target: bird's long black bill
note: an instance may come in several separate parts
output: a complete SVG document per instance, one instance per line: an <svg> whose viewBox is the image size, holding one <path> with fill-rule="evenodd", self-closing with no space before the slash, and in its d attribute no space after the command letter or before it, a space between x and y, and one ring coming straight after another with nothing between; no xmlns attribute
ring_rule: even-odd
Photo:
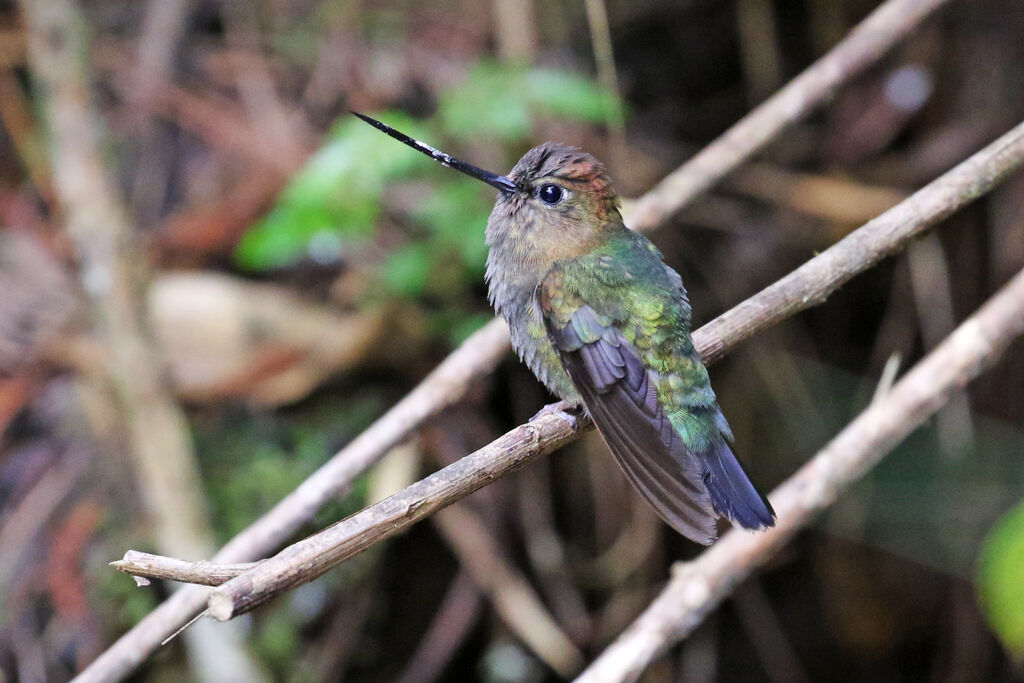
<svg viewBox="0 0 1024 683"><path fill-rule="evenodd" d="M351 113L391 137L419 151L446 166L489 184L504 193L512 193L517 191L518 187L512 180L505 176L495 174L477 167L434 148L403 133L375 119L357 112L353 111Z"/></svg>

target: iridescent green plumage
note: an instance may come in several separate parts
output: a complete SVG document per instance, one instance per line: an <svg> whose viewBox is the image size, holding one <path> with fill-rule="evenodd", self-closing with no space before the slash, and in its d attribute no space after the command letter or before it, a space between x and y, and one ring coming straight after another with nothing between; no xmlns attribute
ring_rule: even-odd
<svg viewBox="0 0 1024 683"><path fill-rule="evenodd" d="M648 240L622 227L589 253L554 266L538 287L538 301L551 344L623 470L664 519L687 537L707 544L715 537L716 510L745 527L755 528L772 524L772 511L746 478L727 443L733 436L719 408L704 365L695 350L689 332L690 309L678 275L662 263L660 254Z"/></svg>
<svg viewBox="0 0 1024 683"><path fill-rule="evenodd" d="M729 446L732 436L690 335L690 307L679 275L663 263L661 254L647 239L628 230L623 224L616 197L602 165L590 155L564 145L546 143L527 152L506 178L482 171L370 120L376 127L452 167L496 187L499 191L487 228L489 297L494 307L509 324L513 346L532 371L553 393L587 410L628 478L671 526L693 540L708 544L715 538L717 517L723 515L742 527L757 529L773 525L775 513L749 480Z"/></svg>
<svg viewBox="0 0 1024 683"><path fill-rule="evenodd" d="M542 282L552 302L551 321L563 326L581 306L588 305L601 317L605 326L614 327L636 348L644 365L659 376L655 383L659 401L688 446L704 450L711 439L723 433L731 441L732 435L718 407L706 369L694 348L690 334L690 307L678 276L663 264L660 253L647 239L623 228L594 250L573 260L558 264ZM600 334L599 330L588 330L589 335Z"/></svg>

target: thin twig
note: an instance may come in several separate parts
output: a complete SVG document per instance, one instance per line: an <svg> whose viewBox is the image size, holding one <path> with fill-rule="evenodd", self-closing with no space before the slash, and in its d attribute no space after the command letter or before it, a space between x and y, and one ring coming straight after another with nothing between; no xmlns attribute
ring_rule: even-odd
<svg viewBox="0 0 1024 683"><path fill-rule="evenodd" d="M900 366L901 360L901 356L898 352L894 352L888 358L884 366L878 383L873 394L872 402L878 401L886 395L891 389L896 379Z"/></svg>
<svg viewBox="0 0 1024 683"><path fill-rule="evenodd" d="M854 483L860 479L913 430L986 369L991 367L1014 339L1024 333L1024 270L1020 273L901 379L885 396L873 402L812 459L769 496L778 514L777 526L760 535L731 531L693 562L678 564L669 585L620 637L577 679L578 683L603 683L635 680L646 666L669 646L690 634L735 587Z"/></svg>
<svg viewBox="0 0 1024 683"><path fill-rule="evenodd" d="M765 327L821 302L848 280L905 246L910 239L984 194L1024 163L1024 123L1017 126L951 170L780 280L712 321L694 334L694 340L706 360L717 360L727 348Z"/></svg>
<svg viewBox="0 0 1024 683"><path fill-rule="evenodd" d="M507 327L497 319L469 338L412 392L260 519L239 534L213 558L220 562L235 562L256 559L273 550L337 494L346 489L352 479L431 416L461 399L472 381L491 370L508 350ZM119 680L131 673L159 647L162 640L205 607L207 589L191 587L174 594L118 640L75 679L80 682ZM700 154L679 168L685 178L697 177L708 171L712 176L698 183L669 205L661 188L662 198L653 202L662 217L688 203L718 179L762 149L773 137L800 118L787 114L787 107L772 104L774 97L726 133L729 143L715 142L718 160L713 163ZM817 81L824 77L809 74L840 71L845 63L856 69L827 79L832 89L878 59L944 3L936 1L889 0L867 19L877 33L877 39L839 43L845 57L835 60L821 59L806 70L799 78ZM805 113L821 104L831 93L831 89L801 89L800 93L808 99L793 105ZM891 28L878 29L879 12L899 24ZM734 132L740 127L771 130L769 134L750 135ZM655 212L648 211L643 223L634 227L655 226ZM785 101L794 104L792 94Z"/></svg>
<svg viewBox="0 0 1024 683"><path fill-rule="evenodd" d="M258 563L217 564L205 561L191 562L133 550L128 550L122 560L111 562L110 566L124 573L138 578L153 579L157 578L208 586L217 586L255 567Z"/></svg>
<svg viewBox="0 0 1024 683"><path fill-rule="evenodd" d="M522 467L527 460L549 452L569 441L589 423L581 418L577 429L556 413L548 413L536 421L518 427L496 441L419 482L409 488L283 550L254 569L220 586L210 597L209 614L225 620L249 610L276 595L314 579L339 562L392 535L434 511L480 488L492 479ZM895 251L931 225L981 195L1024 162L1024 122L969 159L785 277L696 331L693 335L695 346L708 364L714 362L746 337L824 300L843 283Z"/></svg>

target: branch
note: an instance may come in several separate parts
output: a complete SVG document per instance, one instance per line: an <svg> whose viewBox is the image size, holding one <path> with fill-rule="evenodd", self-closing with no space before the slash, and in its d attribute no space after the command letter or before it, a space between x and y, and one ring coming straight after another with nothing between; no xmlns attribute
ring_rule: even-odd
<svg viewBox="0 0 1024 683"><path fill-rule="evenodd" d="M244 612L281 593L319 577L330 568L489 483L493 479L521 468L526 462L562 446L591 424L583 418L567 420L564 413L548 412L536 420L511 431L494 442L387 499L293 545L249 571L220 586L209 597L209 613L222 621ZM986 192L1024 161L1024 122L975 155L796 270L696 331L693 336L695 345L707 364L713 363L747 337L820 302L848 280L894 252L925 229Z"/></svg>
<svg viewBox="0 0 1024 683"><path fill-rule="evenodd" d="M889 392L868 407L813 458L772 493L771 500L778 514L777 525L765 533L753 534L732 530L694 561L677 565L667 587L616 641L577 679L577 683L591 683L636 680L646 666L674 643L688 636L732 590L853 484L862 477L911 432L986 369L991 367L1014 339L1024 333L1024 271L1022 271L901 379Z"/></svg>
<svg viewBox="0 0 1024 683"><path fill-rule="evenodd" d="M254 562L231 564L219 564L206 561L191 562L133 550L128 550L122 560L109 563L111 567L139 579L145 580L158 578L199 585L217 586L255 567L258 563Z"/></svg>
<svg viewBox="0 0 1024 683"><path fill-rule="evenodd" d="M491 371L508 350L507 328L497 319L469 338L433 372L419 386L261 518L235 537L213 559L222 563L258 559L280 545L325 504L347 488L352 479L431 416L461 399L472 380ZM710 187L715 181L764 148L773 137L826 100L834 88L857 72L842 73L841 63L860 70L877 61L920 22L944 3L933 0L888 0L855 29L853 35L863 34L869 25L878 40L845 40L797 78L806 81L827 81L829 88L801 89L797 94L807 99L798 102L793 90L783 89L734 126L710 146L719 151L712 155L699 153L668 178L697 178L703 173L710 173L708 180L694 184L669 207L664 182L654 190L661 198L654 202L641 198L637 207L657 205L662 216L681 208L700 193L701 188ZM124 635L75 678L79 683L118 680L130 674L170 636L202 610L206 601L206 591L190 587L173 595ZM652 211L641 211L634 227L653 227L657 222ZM828 58L840 49L844 56L842 60ZM802 112L795 116L785 114L792 106ZM889 21L895 22L893 29L878 25ZM742 132L751 129L763 132L757 136ZM838 74L825 79L825 71Z"/></svg>

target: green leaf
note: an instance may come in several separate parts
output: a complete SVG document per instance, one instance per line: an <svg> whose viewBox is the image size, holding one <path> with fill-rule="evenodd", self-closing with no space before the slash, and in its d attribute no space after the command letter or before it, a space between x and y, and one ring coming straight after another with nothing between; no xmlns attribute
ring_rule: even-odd
<svg viewBox="0 0 1024 683"><path fill-rule="evenodd" d="M249 229L236 246L234 256L237 263L246 269L261 270L284 267L294 264L310 251L310 243L321 234L335 235L340 246L339 251L359 243L372 232L379 210L376 200L353 197L342 206L331 206L325 203L289 203L279 205Z"/></svg>
<svg viewBox="0 0 1024 683"><path fill-rule="evenodd" d="M982 608L993 630L1010 654L1019 660L1024 659L1024 501L995 523L985 541L980 556L977 587Z"/></svg>

